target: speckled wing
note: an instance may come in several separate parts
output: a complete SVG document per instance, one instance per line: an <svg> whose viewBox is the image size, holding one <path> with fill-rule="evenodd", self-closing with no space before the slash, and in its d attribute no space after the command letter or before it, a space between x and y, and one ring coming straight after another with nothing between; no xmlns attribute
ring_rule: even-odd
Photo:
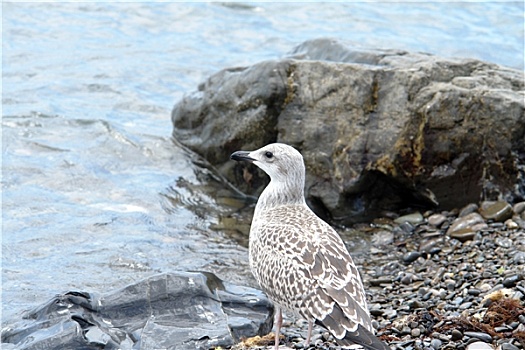
<svg viewBox="0 0 525 350"><path fill-rule="evenodd" d="M342 345L359 344L369 349L389 349L374 336L370 318L367 309L366 298L359 274L339 235L328 225L307 208L294 207L294 210L274 209L252 227L254 233L250 240L250 254L255 255L252 268L261 286L273 301L282 307L293 311L310 320L314 319L316 323L327 328Z"/></svg>

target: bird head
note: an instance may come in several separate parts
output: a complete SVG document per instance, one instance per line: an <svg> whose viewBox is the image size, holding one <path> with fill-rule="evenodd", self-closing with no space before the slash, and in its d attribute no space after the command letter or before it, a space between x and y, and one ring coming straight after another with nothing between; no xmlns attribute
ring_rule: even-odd
<svg viewBox="0 0 525 350"><path fill-rule="evenodd" d="M273 182L286 183L292 182L297 184L302 187L304 186L305 167L302 155L294 148L288 145L280 143L273 143L254 151L239 151L235 152L231 155L231 159L238 161L247 161L254 164L268 174Z"/></svg>

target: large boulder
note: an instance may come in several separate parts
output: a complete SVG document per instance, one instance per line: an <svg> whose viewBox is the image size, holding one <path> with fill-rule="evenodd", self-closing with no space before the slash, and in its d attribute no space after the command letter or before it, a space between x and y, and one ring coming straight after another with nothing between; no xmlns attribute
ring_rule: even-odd
<svg viewBox="0 0 525 350"><path fill-rule="evenodd" d="M232 346L242 338L266 334L271 330L273 323L273 307L263 293L255 289L238 286L223 281L210 273L178 272L153 276L117 291L101 295L83 292L70 292L56 296L47 303L26 314L22 320L4 327L2 331L2 348L23 350L44 349L48 350L77 349L139 349L143 350L166 349L207 349Z"/></svg>
<svg viewBox="0 0 525 350"><path fill-rule="evenodd" d="M354 49L332 40L320 39L303 43L286 59L261 62L250 67L226 69L215 74L175 105L172 113L173 135L178 141L205 158L233 183L246 193L257 195L269 180L252 166L230 161L228 156L235 150L253 150L271 142L283 142L295 147L304 155L307 171L306 193L308 202L318 213L342 224L363 220L384 210L394 210L414 206L450 208L481 200L503 199L512 202L525 196L525 157L524 72L472 59L446 59L426 54L387 50L366 50Z"/></svg>

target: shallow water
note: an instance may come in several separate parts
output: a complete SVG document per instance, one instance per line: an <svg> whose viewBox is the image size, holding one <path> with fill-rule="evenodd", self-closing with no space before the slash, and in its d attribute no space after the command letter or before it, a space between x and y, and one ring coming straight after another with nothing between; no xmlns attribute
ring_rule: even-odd
<svg viewBox="0 0 525 350"><path fill-rule="evenodd" d="M173 104L211 74L225 67L253 64L262 60L280 58L304 40L320 37L332 37L361 46L423 51L446 56L474 57L523 70L523 3L307 3L303 4L281 3L33 3L3 3L2 232L2 321L11 320L22 311L42 303L57 293L73 289L99 292L120 287L154 273L175 270L208 270L235 282L252 283L247 266L246 237L248 226L246 211L238 211L247 204L234 198L236 194L197 157L179 146L171 138L170 112ZM359 241L352 241L348 246L358 250Z"/></svg>

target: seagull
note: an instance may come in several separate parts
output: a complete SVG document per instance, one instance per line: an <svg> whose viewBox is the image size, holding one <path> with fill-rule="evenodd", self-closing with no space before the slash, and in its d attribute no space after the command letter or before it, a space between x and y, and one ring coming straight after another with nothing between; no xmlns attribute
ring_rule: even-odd
<svg viewBox="0 0 525 350"><path fill-rule="evenodd" d="M246 161L254 164L268 174L271 180L258 199L255 209L249 236L249 264L252 273L262 289L277 307L276 316L275 349L279 349L279 335L282 322L282 311L287 310L308 321L306 345L310 343L313 324L319 325L327 329L341 346L357 346L370 350L391 350L388 346L375 336L366 300L364 288L358 271L341 238L333 228L321 219L307 206L304 195L305 177L305 167L302 155L293 147L280 143L273 143L254 151L238 151L231 154L231 159L237 161Z"/></svg>

